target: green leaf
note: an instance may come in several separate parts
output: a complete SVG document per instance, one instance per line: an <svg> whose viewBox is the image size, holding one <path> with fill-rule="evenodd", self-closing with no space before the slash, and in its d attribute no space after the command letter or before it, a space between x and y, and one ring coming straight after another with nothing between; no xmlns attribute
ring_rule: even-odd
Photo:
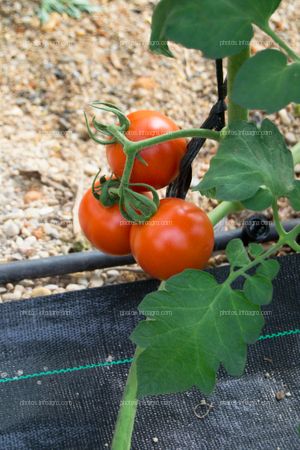
<svg viewBox="0 0 300 450"><path fill-rule="evenodd" d="M250 260L247 253L243 243L242 240L238 239L232 239L228 244L226 248L226 254L229 261L232 267L232 268L237 267L242 267L248 264Z"/></svg>
<svg viewBox="0 0 300 450"><path fill-rule="evenodd" d="M153 14L150 47L154 52L168 56L173 56L168 47L168 41L173 41L186 47L201 50L207 57L215 59L240 53L246 47L253 36L253 24L263 27L267 25L268 20L279 5L281 0L220 0L216 1L208 0L161 0L156 7Z"/></svg>
<svg viewBox="0 0 300 450"><path fill-rule="evenodd" d="M289 200L291 205L295 211L300 211L300 180L295 180L294 183L294 188L289 194Z"/></svg>
<svg viewBox="0 0 300 450"><path fill-rule="evenodd" d="M260 52L245 62L240 69L236 77L233 88L233 101L242 106L249 109L261 109L267 111L267 113L272 113L281 109L291 102L300 102L300 62L296 62L291 64L287 64L287 57L278 50L269 49Z"/></svg>
<svg viewBox="0 0 300 450"><path fill-rule="evenodd" d="M166 283L164 290L155 292L147 295L138 309L149 319L139 323L132 335L132 340L140 347L144 349L137 361L138 395L142 396L183 391L196 385L202 392L209 394L213 389L218 368L221 363L230 375L240 376L244 370L247 352L247 344L255 342L259 336L264 322L259 306L253 304L248 301L242 292L233 290L228 283L218 284L214 277L208 273L195 270L187 270L182 273L169 279Z"/></svg>
<svg viewBox="0 0 300 450"><path fill-rule="evenodd" d="M228 133L221 142L216 156L212 160L209 170L195 190L199 190L202 194L222 200L235 201L233 200L243 201L255 196L262 186L268 189L275 198L286 195L294 189L294 169L292 153L287 147L283 137L276 126L266 118L259 129L255 124L239 121L232 124L228 129Z"/></svg>
<svg viewBox="0 0 300 450"><path fill-rule="evenodd" d="M250 243L248 247L248 251L251 256L255 258L258 256L260 256L264 251L264 247L260 244L254 243Z"/></svg>
<svg viewBox="0 0 300 450"><path fill-rule="evenodd" d="M269 279L264 276L260 274L257 274L248 278L247 278L244 284L244 293L248 300L255 304L260 305L268 304L271 302L273 294L273 288L272 283Z"/></svg>
<svg viewBox="0 0 300 450"><path fill-rule="evenodd" d="M269 259L262 262L258 267L256 273L260 275L264 276L272 280L277 276L280 269L280 265L279 262L273 259Z"/></svg>
<svg viewBox="0 0 300 450"><path fill-rule="evenodd" d="M273 196L269 189L263 188L259 188L259 189L256 194L252 197L243 201L243 205L246 207L244 208L255 211L262 211L266 209L272 205L273 200Z"/></svg>

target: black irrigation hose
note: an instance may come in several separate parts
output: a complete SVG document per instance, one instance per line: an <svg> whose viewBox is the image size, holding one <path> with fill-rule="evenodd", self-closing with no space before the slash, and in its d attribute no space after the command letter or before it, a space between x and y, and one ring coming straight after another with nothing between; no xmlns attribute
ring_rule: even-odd
<svg viewBox="0 0 300 450"><path fill-rule="evenodd" d="M0 284L4 284L10 282L15 282L24 279L31 279L68 274L78 272L89 271L117 266L122 266L135 263L131 255L122 257L114 256L110 256L97 251L84 252L72 253L68 255L21 261L0 265ZM231 239L238 238L242 239L245 244L255 241L266 242L276 240L278 235L275 229L274 225L269 225L269 221L262 215L257 215L247 220L243 228L216 235L215 240L215 251L223 250ZM285 229L288 231L300 223L300 219L294 219L283 223Z"/></svg>

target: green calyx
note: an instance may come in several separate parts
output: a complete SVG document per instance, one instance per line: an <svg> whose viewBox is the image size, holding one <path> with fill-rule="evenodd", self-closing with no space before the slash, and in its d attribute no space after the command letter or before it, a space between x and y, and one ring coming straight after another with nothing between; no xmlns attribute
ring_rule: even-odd
<svg viewBox="0 0 300 450"><path fill-rule="evenodd" d="M141 224L145 222L151 218L156 212L159 205L159 198L157 193L155 189L148 185L138 183L140 184L132 184L131 186L145 187L145 191L150 191L152 195L153 199L151 199L145 195L141 193L137 192L133 190L129 187L124 187L121 192L120 203L120 210L122 214L126 219L135 223Z"/></svg>
<svg viewBox="0 0 300 450"><path fill-rule="evenodd" d="M149 185L141 183L126 185L122 185L121 180L116 178L112 178L100 177L99 182L98 179L99 171L93 181L92 188L92 192L97 201L98 201L104 206L109 208L116 204L118 204L123 217L128 221L141 224L150 219L155 213L159 205L159 198L155 189ZM132 188L137 188L141 189L145 192L150 192L152 196L152 199L142 193L134 191Z"/></svg>

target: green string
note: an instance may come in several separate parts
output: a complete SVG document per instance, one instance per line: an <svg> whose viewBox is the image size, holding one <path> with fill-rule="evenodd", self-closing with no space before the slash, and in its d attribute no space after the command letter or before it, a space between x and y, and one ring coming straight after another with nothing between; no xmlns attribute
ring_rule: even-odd
<svg viewBox="0 0 300 450"><path fill-rule="evenodd" d="M268 335L260 336L258 340L272 339L273 338L277 337L281 337L285 336L290 335L300 334L300 330L298 329L294 329L296 330L291 330L274 333L270 335Z"/></svg>
<svg viewBox="0 0 300 450"><path fill-rule="evenodd" d="M8 378L4 378L0 379L0 383L4 383L22 380L51 375L55 375L73 372L77 371L109 366L125 364L130 364L133 360L133 358L128 358L126 359L108 362L103 362L91 364L75 367L60 369L53 370L51 371L47 371L36 373ZM283 331L267 335L263 335L258 338L258 341L263 340L286 336L300 334L300 329L293 330Z"/></svg>

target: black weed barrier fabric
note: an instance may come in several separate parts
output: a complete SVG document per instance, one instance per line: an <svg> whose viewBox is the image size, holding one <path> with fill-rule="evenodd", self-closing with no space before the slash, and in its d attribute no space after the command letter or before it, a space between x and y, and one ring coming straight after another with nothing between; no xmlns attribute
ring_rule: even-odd
<svg viewBox="0 0 300 450"><path fill-rule="evenodd" d="M132 357L134 349L128 338L138 319L136 307L145 295L156 288L158 283L154 281L132 283L4 304L0 308L0 363L1 377L0 449L76 450L109 448L119 405L130 363L109 364ZM222 373L214 394L205 400L214 406L203 420L195 416L194 408L205 398L196 388L182 394L147 398L139 405L132 447L133 450L293 450L300 449L300 439L296 429L300 423L300 335L296 333L300 326L300 278L299 274L300 256L294 255L280 259L281 271L275 283L275 298L273 303L265 308L267 324L262 335L283 334L261 340L250 347L246 374L238 380ZM274 396L282 389L289 395L278 402ZM226 273L226 268L216 270L220 281ZM205 414L205 406L197 409L198 415ZM80 370L62 372L62 369L81 368ZM16 375L20 377L17 381L8 381ZM291 330L294 334L284 334ZM99 365L108 362L107 366Z"/></svg>

